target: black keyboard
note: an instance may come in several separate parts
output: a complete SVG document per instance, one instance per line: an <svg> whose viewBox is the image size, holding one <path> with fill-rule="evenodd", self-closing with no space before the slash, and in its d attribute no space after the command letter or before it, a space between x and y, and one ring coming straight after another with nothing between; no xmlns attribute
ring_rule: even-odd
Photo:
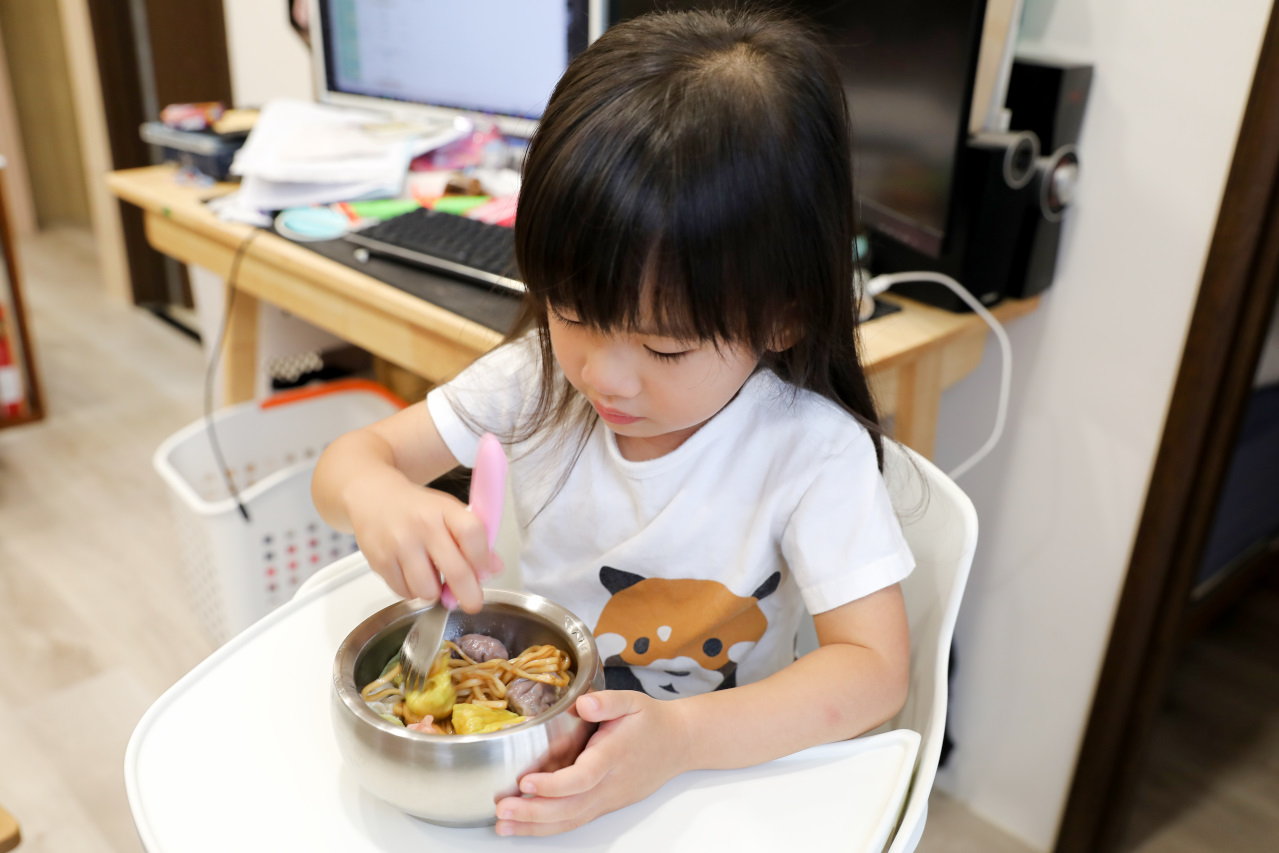
<svg viewBox="0 0 1279 853"><path fill-rule="evenodd" d="M366 249L371 253L486 285L495 285L522 292L525 288L519 280L514 258L514 231L510 228L486 223L447 213L421 208L347 235L346 240Z"/></svg>

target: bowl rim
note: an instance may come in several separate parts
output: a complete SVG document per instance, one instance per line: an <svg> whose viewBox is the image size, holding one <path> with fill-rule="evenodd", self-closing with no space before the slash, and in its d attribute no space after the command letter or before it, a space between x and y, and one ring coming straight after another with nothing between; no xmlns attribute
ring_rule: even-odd
<svg viewBox="0 0 1279 853"><path fill-rule="evenodd" d="M528 732L544 726L562 713L574 713L576 698L590 691L595 671L599 669L598 650L592 633L582 620L566 608L540 595L508 590L484 589L484 606L491 604L519 609L554 625L556 617L561 620L557 627L574 645L577 666L566 692L546 711L522 722L491 732L460 735L424 733L390 723L371 709L354 683L355 662L361 650L393 625L425 609L427 605L415 599L403 599L380 609L363 620L346 636L335 653L332 676L334 693L339 703L358 719L385 733L417 743L462 745L501 739L515 733ZM343 659L351 651L349 685Z"/></svg>

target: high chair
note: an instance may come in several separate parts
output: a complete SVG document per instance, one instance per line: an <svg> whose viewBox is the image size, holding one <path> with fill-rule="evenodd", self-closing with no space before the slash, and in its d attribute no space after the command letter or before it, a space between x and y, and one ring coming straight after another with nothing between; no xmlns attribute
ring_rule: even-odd
<svg viewBox="0 0 1279 853"><path fill-rule="evenodd" d="M928 801L938 767L947 712L949 652L960 606L977 543L978 523L975 509L966 494L932 463L899 444L885 445L886 478L894 505L902 516L904 534L916 560L916 568L902 584L911 634L910 691L905 705L888 727L918 731L922 739L915 773L896 834L887 853L912 853L919 843L926 822Z"/></svg>
<svg viewBox="0 0 1279 853"><path fill-rule="evenodd" d="M895 717L875 732L907 729L922 736L915 769L896 831L885 853L910 853L917 848L926 822L928 800L938 767L946 716L949 651L959 609L977 542L978 523L974 506L961 489L933 464L902 444L884 442L884 468L891 499L901 521L904 535L916 561L916 568L902 584L911 637L910 688L905 705ZM816 636L810 619L805 621L797 647L800 655L816 648Z"/></svg>

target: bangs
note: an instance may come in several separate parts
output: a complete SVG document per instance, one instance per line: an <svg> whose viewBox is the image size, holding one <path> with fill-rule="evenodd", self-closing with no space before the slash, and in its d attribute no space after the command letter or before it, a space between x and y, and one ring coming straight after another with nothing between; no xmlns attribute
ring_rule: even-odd
<svg viewBox="0 0 1279 853"><path fill-rule="evenodd" d="M604 332L656 332L679 340L752 343L757 323L740 298L739 286L722 286L731 278L739 285L740 249L720 244L725 229L709 217L700 217L692 230L682 221L680 196L670 185L671 164L659 168L656 153L636 144L619 151L596 140L591 147L556 164L555 176L539 194L522 194L519 221L526 223L526 240L517 240L517 260L524 283L536 302Z"/></svg>

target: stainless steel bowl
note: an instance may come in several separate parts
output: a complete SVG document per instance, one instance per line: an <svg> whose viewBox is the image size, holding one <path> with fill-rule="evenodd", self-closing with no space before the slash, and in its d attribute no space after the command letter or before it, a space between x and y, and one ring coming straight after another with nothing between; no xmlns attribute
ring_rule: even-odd
<svg viewBox="0 0 1279 853"><path fill-rule="evenodd" d="M527 722L497 732L475 735L429 735L407 730L381 718L364 702L359 689L378 677L386 662L395 655L420 608L405 600L375 613L352 631L338 649L333 669L332 716L339 751L361 785L369 792L409 814L435 824L460 827L494 824L496 801L518 793L518 780L529 772L552 771L573 763L595 727L578 716L573 705L580 694L604 688L603 669L593 637L584 623L566 609L538 595L488 589L482 612L472 615L459 610L450 615L445 637L451 640L468 633L484 633L501 640L513 655L534 644L551 643L568 652L573 659L574 678L563 696L549 710Z"/></svg>

